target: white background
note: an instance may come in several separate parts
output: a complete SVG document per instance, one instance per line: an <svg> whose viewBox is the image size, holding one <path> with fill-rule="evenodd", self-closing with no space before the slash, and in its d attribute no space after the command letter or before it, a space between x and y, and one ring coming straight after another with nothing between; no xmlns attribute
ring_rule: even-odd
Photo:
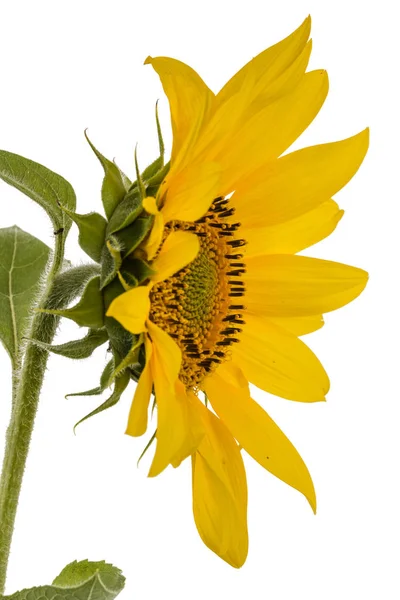
<svg viewBox="0 0 400 600"><path fill-rule="evenodd" d="M105 346L84 362L72 362L57 356L50 360L20 504L7 591L50 582L66 564L76 558L105 559L121 567L128 579L120 600L189 599L349 600L399 598L400 419L398 375L399 300L397 282L399 276L398 139L399 132L398 49L394 2L280 0L210 1L17 1L1 3L0 36L1 77L0 116L0 147L40 162L69 179L77 192L79 213L100 209L101 168L82 136L85 127L100 150L133 175L133 149L137 141L143 168L157 153L153 104L159 97L165 134L170 142L168 108L156 74L142 63L148 54L174 56L192 65L215 91L252 56L289 34L311 12L314 48L310 67L328 69L332 89L320 114L295 147L340 139L371 126L371 149L360 172L336 199L347 212L334 235L306 253L364 267L371 275L366 292L351 305L326 317L326 326L307 340L326 366L333 384L327 403L305 405L254 393L300 450L314 478L318 497L318 515L314 516L302 496L267 473L246 456L249 490L250 553L246 565L237 572L211 553L199 540L191 514L191 479L189 462L152 480L146 478L148 459L137 470L136 461L147 440L129 438L123 434L134 385L116 407L82 425L73 436L73 424L100 402L98 398L63 399L66 393L95 386L106 359ZM51 245L52 229L43 211L16 191L0 183L0 227L17 224ZM1 389L0 434L4 435L10 407L10 369L6 353L0 348ZM85 260L73 228L66 255L77 264ZM58 340L80 337L78 326L64 325Z"/></svg>

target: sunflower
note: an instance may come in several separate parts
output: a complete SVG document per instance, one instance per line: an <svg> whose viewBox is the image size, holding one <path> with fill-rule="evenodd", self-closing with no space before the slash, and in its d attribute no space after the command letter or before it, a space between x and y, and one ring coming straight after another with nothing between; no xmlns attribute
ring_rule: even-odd
<svg viewBox="0 0 400 600"><path fill-rule="evenodd" d="M298 452L273 420L251 397L249 383L284 399L305 402L324 401L330 382L319 360L299 337L319 329L323 324L322 314L339 308L356 298L366 286L367 273L358 268L296 254L332 233L344 213L331 198L355 175L368 149L368 129L343 141L310 147L281 156L316 117L328 93L328 79L325 70L306 72L311 50L309 17L292 35L253 58L215 95L192 68L177 60L163 57L147 59L159 76L170 105L173 139L170 168L156 193L143 199L144 210L154 217L151 232L138 251L151 264L152 274L140 285L114 298L107 313L137 337L145 352L145 364L136 388L126 433L139 437L147 431L149 403L154 392L157 409L156 448L149 475L155 476L191 456L193 479L193 512L199 534L209 548L234 567L243 566L248 549L246 476L241 453L243 449L265 469L303 494L315 512L316 500L312 477Z"/></svg>

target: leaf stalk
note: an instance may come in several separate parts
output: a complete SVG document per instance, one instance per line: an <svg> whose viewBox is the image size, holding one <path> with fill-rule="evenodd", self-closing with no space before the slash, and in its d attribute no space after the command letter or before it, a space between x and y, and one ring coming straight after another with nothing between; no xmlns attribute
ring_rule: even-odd
<svg viewBox="0 0 400 600"><path fill-rule="evenodd" d="M21 369L18 373L13 367L13 403L10 421L6 436L6 445L0 482L0 597L4 592L12 539L19 497L40 395L49 353L29 340L24 347L19 349ZM46 344L51 344L55 335L59 319L58 317L40 312L35 312L27 335L28 339L36 339ZM43 288L39 302L40 309L46 307L50 298L54 279L62 268L64 256L65 232L55 236L55 246L50 269Z"/></svg>

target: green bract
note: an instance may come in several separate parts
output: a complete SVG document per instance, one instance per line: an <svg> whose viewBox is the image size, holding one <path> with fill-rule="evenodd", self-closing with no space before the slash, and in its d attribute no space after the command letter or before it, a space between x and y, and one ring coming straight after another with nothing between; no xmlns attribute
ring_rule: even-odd
<svg viewBox="0 0 400 600"><path fill-rule="evenodd" d="M139 248L151 229L154 217L146 212L142 203L145 196L157 194L158 189L170 166L164 164L164 148L158 118L156 113L157 129L159 136L160 156L140 174L135 151L136 182L132 182L115 164L103 156L95 147L85 133L86 139L105 170L101 193L105 217L98 213L81 214L59 201L60 210L76 224L79 230L79 244L88 256L100 266L90 265L68 270L59 275L56 284L58 295L70 298L61 306L48 305L40 310L49 314L74 320L79 326L89 328L87 335L78 340L59 345L44 344L37 340L36 344L44 350L68 357L81 359L90 356L98 346L108 341L113 358L108 364L102 377L100 385L78 395L97 395L113 384L114 390L106 401L79 422L114 405L119 399L131 378L137 381L143 368L143 357L139 351L138 337L129 333L115 319L105 316L108 308L113 299L127 290L140 285L154 273L150 266L143 258ZM76 295L82 295L72 308L68 305ZM79 288L78 294L68 292L71 287Z"/></svg>

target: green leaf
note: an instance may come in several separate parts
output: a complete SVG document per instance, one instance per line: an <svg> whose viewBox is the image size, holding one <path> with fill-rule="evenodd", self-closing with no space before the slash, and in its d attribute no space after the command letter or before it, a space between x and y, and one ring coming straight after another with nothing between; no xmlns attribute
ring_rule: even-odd
<svg viewBox="0 0 400 600"><path fill-rule="evenodd" d="M99 160L104 170L104 176L101 193L102 195L102 201L107 218L110 219L119 203L120 203L125 196L126 192L125 179L122 175L118 167L111 161L106 158L97 150L88 137L85 130L85 137L93 151Z"/></svg>
<svg viewBox="0 0 400 600"><path fill-rule="evenodd" d="M123 590L125 583L125 578L122 574L121 570L103 561L99 562L89 562L86 560L78 562L76 561L67 566L54 581L52 585L41 586L23 590L16 593L10 596L1 596L2 600L113 600Z"/></svg>
<svg viewBox="0 0 400 600"><path fill-rule="evenodd" d="M145 238L151 228L154 218L152 215L147 217L139 217L128 227L114 234L114 235L118 240L124 255L127 256L133 252Z"/></svg>
<svg viewBox="0 0 400 600"><path fill-rule="evenodd" d="M94 328L101 328L104 324L104 306L103 299L100 288L100 276L90 279L83 292L81 300L73 307L61 310L43 309L38 309L42 312L68 318L76 322L79 326Z"/></svg>
<svg viewBox="0 0 400 600"><path fill-rule="evenodd" d="M130 191L127 195L119 204L115 210L109 222L107 230L107 234L110 235L130 225L140 214L143 210L141 198L137 189Z"/></svg>
<svg viewBox="0 0 400 600"><path fill-rule="evenodd" d="M99 264L93 264L82 265L68 269L57 275L54 280L46 308L55 309L59 309L67 307L73 300L81 294L89 280L99 274L100 270Z"/></svg>
<svg viewBox="0 0 400 600"><path fill-rule="evenodd" d="M63 207L63 209L76 224L79 230L79 236L78 240L81 247L86 253L91 258L96 262L100 262L102 250L105 242L105 237L107 222L103 216L94 212L82 215L78 214Z"/></svg>
<svg viewBox="0 0 400 600"><path fill-rule="evenodd" d="M5 151L0 151L0 177L7 183L18 189L40 205L48 214L53 224L55 232L67 233L70 228L72 223L69 217L61 210L60 205L64 206L70 210L75 210L76 204L76 200L75 193L72 187L64 178L41 165L24 157Z"/></svg>
<svg viewBox="0 0 400 600"><path fill-rule="evenodd" d="M118 241L112 237L109 241L108 239L103 249L101 263L101 269L100 288L102 289L110 283L115 278L122 263L122 259Z"/></svg>
<svg viewBox="0 0 400 600"><path fill-rule="evenodd" d="M100 380L100 385L96 387L86 391L67 394L65 397L86 396L99 395L107 388L109 380L114 368L114 358L112 358L107 364L102 373Z"/></svg>
<svg viewBox="0 0 400 600"><path fill-rule="evenodd" d="M120 376L115 379L114 389L110 397L103 403L97 408L91 412L79 421L78 421L74 427L74 431L78 425L90 418L117 404L122 394L128 385L130 380L130 372L126 369Z"/></svg>
<svg viewBox="0 0 400 600"><path fill-rule="evenodd" d="M44 243L17 227L17 226L1 229L0 230L0 338L14 365L16 365L18 349L29 320L31 310L40 287L40 281L45 269L51 251Z"/></svg>
<svg viewBox="0 0 400 600"><path fill-rule="evenodd" d="M108 332L104 328L100 329L90 329L86 336L83 339L75 340L59 345L46 344L37 340L30 340L36 345L50 352L72 359L82 359L87 358L92 355L93 351L108 341Z"/></svg>

